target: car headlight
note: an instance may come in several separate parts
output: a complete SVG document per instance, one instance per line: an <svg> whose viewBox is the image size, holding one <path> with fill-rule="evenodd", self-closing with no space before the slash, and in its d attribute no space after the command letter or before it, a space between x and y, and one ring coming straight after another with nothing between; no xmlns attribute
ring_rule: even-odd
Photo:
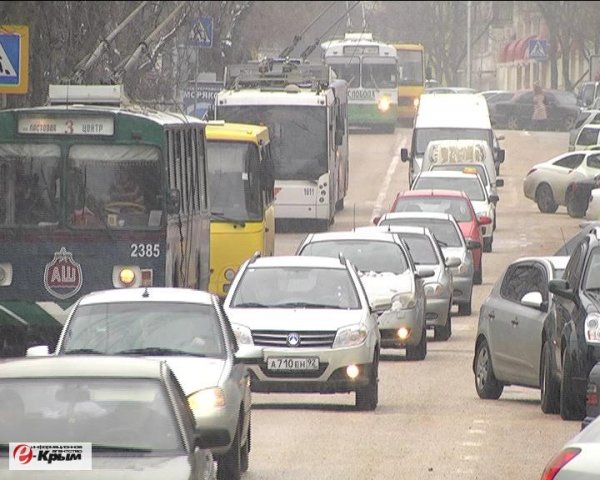
<svg viewBox="0 0 600 480"><path fill-rule="evenodd" d="M379 110L382 112L386 112L389 110L390 106L390 101L389 97L385 96L384 96L379 99L379 100L377 105Z"/></svg>
<svg viewBox="0 0 600 480"><path fill-rule="evenodd" d="M225 406L225 396L223 391L219 386L198 391L192 394L188 398L188 403L191 409L194 413L196 415L210 414L214 410Z"/></svg>
<svg viewBox="0 0 600 480"><path fill-rule="evenodd" d="M586 340L588 344L600 344L600 313L591 313L586 316L584 327L585 335Z"/></svg>
<svg viewBox="0 0 600 480"><path fill-rule="evenodd" d="M354 326L345 327L338 330L333 344L333 348L346 347L350 347L359 345L363 343L366 339L368 334L366 329L361 325L352 325Z"/></svg>
<svg viewBox="0 0 600 480"><path fill-rule="evenodd" d="M435 282L434 283L430 283L425 285L425 289L424 287L426 297L438 297L443 295L444 291L445 290L443 285L439 283Z"/></svg>
<svg viewBox="0 0 600 480"><path fill-rule="evenodd" d="M241 325L232 323L231 325L237 341L238 345L253 345L253 341L251 331L248 327Z"/></svg>
<svg viewBox="0 0 600 480"><path fill-rule="evenodd" d="M410 292L406 292L404 293L399 293L395 294L392 298L392 305L391 310L409 309L416 307L416 299L414 293Z"/></svg>

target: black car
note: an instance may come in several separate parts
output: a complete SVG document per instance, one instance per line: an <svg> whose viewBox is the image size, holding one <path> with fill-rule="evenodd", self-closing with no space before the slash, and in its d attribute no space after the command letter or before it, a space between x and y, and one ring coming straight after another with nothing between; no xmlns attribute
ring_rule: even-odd
<svg viewBox="0 0 600 480"><path fill-rule="evenodd" d="M549 377L549 388L560 388L560 413L562 418L568 420L583 420L585 413L585 401L588 377L593 367L600 359L600 227L592 229L574 248L562 278L549 281L549 291L556 295L556 321L548 340L551 349L550 362L555 365L550 365L552 373Z"/></svg>
<svg viewBox="0 0 600 480"><path fill-rule="evenodd" d="M533 90L523 90L516 93L510 100L495 103L490 112L492 123L495 128L522 129L530 129L532 124L532 116L534 108L533 98L534 94ZM544 90L547 115L546 125L548 130L569 131L573 129L580 112L580 108L577 104L577 98L573 93L561 90Z"/></svg>
<svg viewBox="0 0 600 480"><path fill-rule="evenodd" d="M600 415L600 405L599 401L600 383L600 363L597 363L592 369L588 378L588 383L586 393L586 416L582 423L582 429L591 423L594 419Z"/></svg>

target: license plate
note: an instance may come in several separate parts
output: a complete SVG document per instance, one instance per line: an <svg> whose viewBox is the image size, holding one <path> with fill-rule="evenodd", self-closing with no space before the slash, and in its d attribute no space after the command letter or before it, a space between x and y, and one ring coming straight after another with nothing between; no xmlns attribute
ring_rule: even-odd
<svg viewBox="0 0 600 480"><path fill-rule="evenodd" d="M267 366L269 370L288 370L292 371L311 370L318 370L319 366L319 357L271 357L267 359Z"/></svg>

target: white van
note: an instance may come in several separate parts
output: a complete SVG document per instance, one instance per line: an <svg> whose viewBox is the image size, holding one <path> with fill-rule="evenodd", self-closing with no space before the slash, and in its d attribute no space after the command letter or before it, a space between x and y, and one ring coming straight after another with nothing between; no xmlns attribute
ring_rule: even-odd
<svg viewBox="0 0 600 480"><path fill-rule="evenodd" d="M496 172L499 172L499 164L504 161L504 150L499 148L490 120L487 103L483 95L463 94L423 94L420 98L420 102L414 122L410 154L406 148L401 150L401 160L409 163L409 180L411 184L415 177L422 169L423 156L430 141L437 140L447 140L470 139L485 141L489 146L493 154Z"/></svg>
<svg viewBox="0 0 600 480"><path fill-rule="evenodd" d="M497 188L504 185L503 179L497 178L492 151L487 143L482 140L476 140L464 139L462 140L436 140L429 142L424 155L421 167L421 171L425 171L439 168L448 169L451 164L459 168L451 168L455 170L471 165L477 169L480 165L485 170L484 174L480 176L489 194L497 194Z"/></svg>

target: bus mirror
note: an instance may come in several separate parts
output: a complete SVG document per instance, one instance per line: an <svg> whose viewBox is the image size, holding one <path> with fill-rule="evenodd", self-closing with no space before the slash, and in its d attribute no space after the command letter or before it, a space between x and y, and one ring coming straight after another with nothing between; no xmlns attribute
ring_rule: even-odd
<svg viewBox="0 0 600 480"><path fill-rule="evenodd" d="M401 160L402 162L406 162L410 160L410 158L408 153L408 149L404 148L402 148L401 151Z"/></svg>
<svg viewBox="0 0 600 480"><path fill-rule="evenodd" d="M503 163L505 159L505 150L503 149L499 149L497 152L498 163Z"/></svg>
<svg viewBox="0 0 600 480"><path fill-rule="evenodd" d="M340 130L336 130L335 133L335 144L339 146L339 145L343 145L344 132Z"/></svg>
<svg viewBox="0 0 600 480"><path fill-rule="evenodd" d="M180 193L179 189L172 189L168 191L167 204L167 213L171 214L175 214L179 213L181 204Z"/></svg>

